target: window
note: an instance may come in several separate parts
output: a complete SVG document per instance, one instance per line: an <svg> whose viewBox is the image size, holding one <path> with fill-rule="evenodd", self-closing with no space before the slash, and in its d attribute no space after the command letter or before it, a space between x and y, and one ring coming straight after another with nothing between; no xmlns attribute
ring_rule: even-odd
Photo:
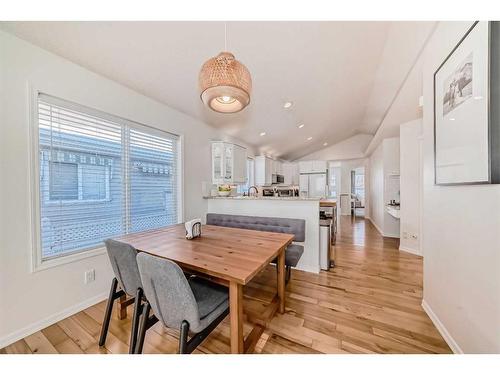
<svg viewBox="0 0 500 375"><path fill-rule="evenodd" d="M73 163L61 163L51 162L49 170L50 189L49 196L49 200L74 200L78 199L78 165Z"/></svg>
<svg viewBox="0 0 500 375"><path fill-rule="evenodd" d="M48 169L44 174L48 176L48 194L46 198L50 201L78 201L101 200L109 199L109 167L98 165L89 165L77 163L63 162L56 162L50 161Z"/></svg>
<svg viewBox="0 0 500 375"><path fill-rule="evenodd" d="M364 180L364 174L355 173L355 181L354 188L355 186L354 192L356 195L360 200L364 199L365 195Z"/></svg>
<svg viewBox="0 0 500 375"><path fill-rule="evenodd" d="M339 186L340 168L338 167L329 167L329 197L335 199L337 198Z"/></svg>
<svg viewBox="0 0 500 375"><path fill-rule="evenodd" d="M100 247L104 239L127 233L160 227L178 222L178 137L169 133L157 131L126 120L115 117L43 94L38 95L38 167L39 187L38 191L39 213L39 262Z"/></svg>

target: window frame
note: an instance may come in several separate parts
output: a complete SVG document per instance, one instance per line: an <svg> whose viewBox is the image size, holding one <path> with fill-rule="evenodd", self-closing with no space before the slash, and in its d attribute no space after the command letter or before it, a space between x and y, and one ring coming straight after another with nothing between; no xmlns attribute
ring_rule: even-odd
<svg viewBox="0 0 500 375"><path fill-rule="evenodd" d="M41 230L41 217L40 174L41 165L39 156L41 151L39 140L39 125L38 102L40 93L61 101L65 106L79 110L85 109L85 113L115 122L119 120L122 126L122 133L127 129L135 129L150 134L164 137L166 133L177 137L177 176L177 222L184 222L184 163L184 136L126 119L120 116L104 112L75 102L70 99L62 99L61 96L54 95L28 84L29 98L28 103L29 115L29 138L30 148L29 163L30 193L30 210L31 224L30 241L32 245L31 272L33 273L70 263L105 254L107 249L101 244L81 249L76 249L60 256L42 259ZM106 170L106 185L106 199L86 200L49 201L48 204L82 204L106 201L109 196L109 166ZM130 193L129 181L125 177L129 167L126 161L122 159L122 177L124 194ZM79 178L79 197L82 192ZM128 221L129 212L125 213ZM80 168L77 169L80 175ZM129 142L125 140L124 144Z"/></svg>

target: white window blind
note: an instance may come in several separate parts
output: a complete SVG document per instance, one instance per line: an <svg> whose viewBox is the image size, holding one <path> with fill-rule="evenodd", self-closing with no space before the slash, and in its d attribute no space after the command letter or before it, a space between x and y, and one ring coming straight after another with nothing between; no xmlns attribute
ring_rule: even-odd
<svg viewBox="0 0 500 375"><path fill-rule="evenodd" d="M38 105L39 197L40 207L39 214L41 261L102 246L104 239L127 233L149 229L176 223L178 219L178 169L178 137L169 133L150 129L135 123L93 110L43 94L39 94Z"/></svg>

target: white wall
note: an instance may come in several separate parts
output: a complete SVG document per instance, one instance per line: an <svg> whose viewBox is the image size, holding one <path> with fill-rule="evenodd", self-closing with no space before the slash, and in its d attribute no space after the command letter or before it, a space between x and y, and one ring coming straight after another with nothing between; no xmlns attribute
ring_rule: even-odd
<svg viewBox="0 0 500 375"><path fill-rule="evenodd" d="M370 214L368 216L377 229L383 234L385 205L384 200L384 179L383 156L383 143L380 143L370 156L369 171L369 200Z"/></svg>
<svg viewBox="0 0 500 375"><path fill-rule="evenodd" d="M400 249L418 255L422 255L420 247L420 225L421 189L422 183L420 155L422 128L422 120L420 119L400 125L400 148L402 151L400 154L400 189L401 193L400 228Z"/></svg>
<svg viewBox="0 0 500 375"><path fill-rule="evenodd" d="M32 248L31 238L30 145L29 139L30 123L29 118L30 86L49 94L183 136L184 144L184 193L185 217L189 218L206 215L207 201L202 199L201 182L210 180L210 147L209 140L226 138L212 128L165 105L144 96L3 32L0 32L0 79L1 83L0 160L0 347L1 347L106 297L112 275L107 256L103 254L80 261L33 273L30 271ZM84 271L93 268L96 272L96 282L86 285L82 284Z"/></svg>
<svg viewBox="0 0 500 375"><path fill-rule="evenodd" d="M469 353L500 353L500 185L434 186L433 148L433 74L471 25L471 22L442 22L438 27L424 53L423 86L424 105L423 128L423 232L422 241L424 257L424 306L454 350Z"/></svg>
<svg viewBox="0 0 500 375"><path fill-rule="evenodd" d="M369 134L357 134L345 140L309 154L299 159L300 160L341 160L363 158L365 150L371 141L373 136Z"/></svg>
<svg viewBox="0 0 500 375"><path fill-rule="evenodd" d="M369 218L381 234L388 237L399 237L399 220L394 218L385 211L385 205L392 200L399 200L399 178L391 175L399 173L399 138L387 138L382 141L373 152L369 159L369 174L368 178L369 182Z"/></svg>

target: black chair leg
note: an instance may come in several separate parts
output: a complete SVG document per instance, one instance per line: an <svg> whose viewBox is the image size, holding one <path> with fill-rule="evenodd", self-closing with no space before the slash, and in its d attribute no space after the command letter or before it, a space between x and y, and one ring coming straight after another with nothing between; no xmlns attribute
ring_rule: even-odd
<svg viewBox="0 0 500 375"><path fill-rule="evenodd" d="M150 303L146 302L143 306L142 311L138 333L137 339L135 344L134 353L137 354L141 354L143 349L143 346L145 338L146 331L148 327L149 315L151 309L149 304Z"/></svg>
<svg viewBox="0 0 500 375"><path fill-rule="evenodd" d="M188 340L189 327L189 323L188 322L184 320L181 324L180 328L179 347L179 354L188 354L189 352L187 348Z"/></svg>
<svg viewBox="0 0 500 375"><path fill-rule="evenodd" d="M143 292L142 288L138 288L136 293L134 310L132 320L132 324L130 340L129 349L129 354L133 354L135 350L135 345L136 345L139 322L143 306L142 303Z"/></svg>
<svg viewBox="0 0 500 375"><path fill-rule="evenodd" d="M116 278L113 278L110 291L102 327L99 342L99 346L103 346L105 343L109 326L114 301L116 293L116 290L118 286L118 282Z"/></svg>

